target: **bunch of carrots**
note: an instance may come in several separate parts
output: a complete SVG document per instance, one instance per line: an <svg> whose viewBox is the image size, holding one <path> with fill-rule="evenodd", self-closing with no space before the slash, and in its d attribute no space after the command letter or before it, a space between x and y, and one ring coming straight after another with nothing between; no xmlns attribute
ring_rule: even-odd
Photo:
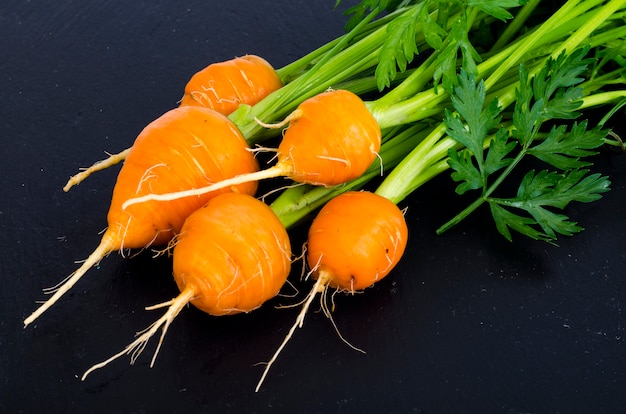
<svg viewBox="0 0 626 414"><path fill-rule="evenodd" d="M403 255L409 236L402 201L427 181L450 169L459 194L478 189L478 200L439 229L440 234L486 203L490 206L498 232L511 241L511 231L551 243L583 229L560 212L569 202L594 202L610 187L608 178L589 172L589 159L604 146L624 148L620 138L603 125L626 104L625 76L626 0L570 0L557 7L537 1L499 0L489 2L397 1L364 0L347 11L351 16L344 35L279 70L260 57L249 55L210 65L190 78L179 105L147 125L130 147L71 177L63 190L67 191L93 173L123 161L113 192L106 230L97 248L71 276L46 291L52 296L23 322L28 326L60 299L87 271L111 252L165 245L173 260L173 274L180 292L173 300L149 308L167 308L166 313L119 353L87 370L83 377L126 354L134 363L150 338L161 330L153 364L169 325L188 302L212 316L252 311L277 295L288 278L297 255L292 251L288 230L312 217L305 250L308 277L315 281L290 332L266 366L256 390L261 386L273 362L298 327L317 296L324 314L332 320L327 295L329 289L351 293L365 289L390 273ZM526 155L544 161L552 170L527 173L515 197L494 197L499 185ZM606 114L594 128L576 120L589 108L601 108ZM259 180L285 176L269 194L257 194ZM255 154L261 151L275 153L273 165L262 169Z"/></svg>

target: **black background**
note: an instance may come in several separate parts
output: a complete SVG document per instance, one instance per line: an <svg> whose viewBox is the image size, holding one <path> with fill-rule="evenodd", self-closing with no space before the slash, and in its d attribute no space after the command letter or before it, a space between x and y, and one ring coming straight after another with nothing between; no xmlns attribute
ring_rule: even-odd
<svg viewBox="0 0 626 414"><path fill-rule="evenodd" d="M77 169L129 146L142 127L175 105L189 76L209 63L248 53L260 54L278 68L339 35L346 18L333 9L334 1L252 1L4 0L0 6L0 110L2 146L0 212L0 412L94 413L315 412L525 413L622 412L626 405L626 252L625 248L626 164L624 156L604 153L596 158L597 169L611 177L613 190L597 203L571 206L567 212L587 229L582 234L560 240L560 248L518 237L511 244L498 235L485 210L439 237L433 231L465 205L446 174L433 180L401 204L409 209L410 245L403 261L389 277L358 296L336 298L335 320L344 337L368 353L356 353L339 340L327 318L312 311L274 366L260 393L253 392L264 362L275 350L296 316L297 309L276 310L273 305L291 300L277 300L248 315L212 318L192 308L183 310L171 327L154 368L148 368L151 345L133 367L124 358L80 381L81 372L130 343L134 333L154 321L162 312L142 309L177 295L168 258L152 259L148 251L128 260L112 254L83 278L68 295L25 331L21 323L43 297L41 289L62 280L95 247L103 228L117 168L98 173L66 194L60 188Z"/></svg>

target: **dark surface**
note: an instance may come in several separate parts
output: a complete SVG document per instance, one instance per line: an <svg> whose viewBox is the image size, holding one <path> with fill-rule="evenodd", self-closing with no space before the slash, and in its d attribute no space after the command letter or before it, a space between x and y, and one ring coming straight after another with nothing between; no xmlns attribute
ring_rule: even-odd
<svg viewBox="0 0 626 414"><path fill-rule="evenodd" d="M573 206L568 212L587 229L581 235L561 239L559 248L519 238L512 245L497 235L488 216L481 212L443 236L435 236L434 230L462 207L447 176L439 177L406 201L411 238L406 256L391 276L359 296L338 298L334 317L344 337L368 352L363 356L340 342L330 323L319 313L311 313L275 365L260 393L252 392L263 368L254 364L269 359L295 318L296 309L276 310L270 305L248 315L218 318L207 316L192 308L185 309L171 326L154 368L148 368L153 342L133 367L123 358L81 382L81 372L125 346L137 331L154 321L162 311L144 312L143 307L166 300L177 294L167 257L153 260L147 252L127 260L112 254L93 270L60 302L24 331L21 320L34 310L42 288L59 282L98 243L118 167L99 173L65 195L61 189L68 176L104 155L127 147L144 125L175 105L189 76L208 63L248 53L263 55L278 68L340 34L345 18L332 10L333 1L138 1L100 0L28 1L5 0L0 6L0 117L3 121L0 211L0 413L53 413L348 412L618 413L626 407L626 252L625 248L626 158L606 153L597 158L598 169L612 178L613 190L597 203Z"/></svg>

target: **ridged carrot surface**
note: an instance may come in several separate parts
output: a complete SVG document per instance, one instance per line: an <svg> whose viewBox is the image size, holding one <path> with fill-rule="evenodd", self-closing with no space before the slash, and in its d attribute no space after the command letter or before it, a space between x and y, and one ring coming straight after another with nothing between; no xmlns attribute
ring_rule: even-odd
<svg viewBox="0 0 626 414"><path fill-rule="evenodd" d="M282 82L273 67L264 59L255 55L246 55L238 58L212 64L193 75L185 88L184 95L180 103L181 106L202 106L213 109L224 114L230 114L241 104L254 105L269 94L282 86Z"/></svg>

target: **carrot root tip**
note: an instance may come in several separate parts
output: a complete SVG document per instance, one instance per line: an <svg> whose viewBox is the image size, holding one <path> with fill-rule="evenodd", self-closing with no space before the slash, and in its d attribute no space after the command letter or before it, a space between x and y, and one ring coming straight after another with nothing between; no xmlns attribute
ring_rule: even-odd
<svg viewBox="0 0 626 414"><path fill-rule="evenodd" d="M143 330L136 333L137 339L129 344L120 351L104 361L94 365L86 371L81 377L81 381L84 381L88 375L94 371L107 365L113 361L124 355L130 355L130 364L133 365L144 350L150 338L155 335L160 328L162 331L156 348L150 363L150 367L153 367L167 331L174 318L178 315L185 305L192 299L195 294L192 288L186 288L181 294L174 299L166 302L148 307L145 309L155 309L169 306L168 310L156 321Z"/></svg>
<svg viewBox="0 0 626 414"><path fill-rule="evenodd" d="M98 246L89 256L76 271L55 286L44 290L45 293L52 293L52 296L47 300L36 310L28 317L24 321L24 327L28 326L59 300L64 294L72 288L89 269L95 265L110 252L114 244L112 237L104 236L101 242Z"/></svg>
<svg viewBox="0 0 626 414"><path fill-rule="evenodd" d="M292 326L282 342L266 365L266 366L256 387L255 392L259 391L271 367L277 359L279 355L282 351L295 332L296 329L303 326L305 316L312 302L319 292L324 290L324 280L319 277L315 284L307 296L301 310L297 316L295 322Z"/></svg>
<svg viewBox="0 0 626 414"><path fill-rule="evenodd" d="M93 173L107 168L116 164L124 160L128 155L130 148L116 154L105 153L109 156L106 159L98 161L91 166L87 168L83 168L81 172L71 177L63 188L63 192L68 192L72 187L79 184L83 181Z"/></svg>

